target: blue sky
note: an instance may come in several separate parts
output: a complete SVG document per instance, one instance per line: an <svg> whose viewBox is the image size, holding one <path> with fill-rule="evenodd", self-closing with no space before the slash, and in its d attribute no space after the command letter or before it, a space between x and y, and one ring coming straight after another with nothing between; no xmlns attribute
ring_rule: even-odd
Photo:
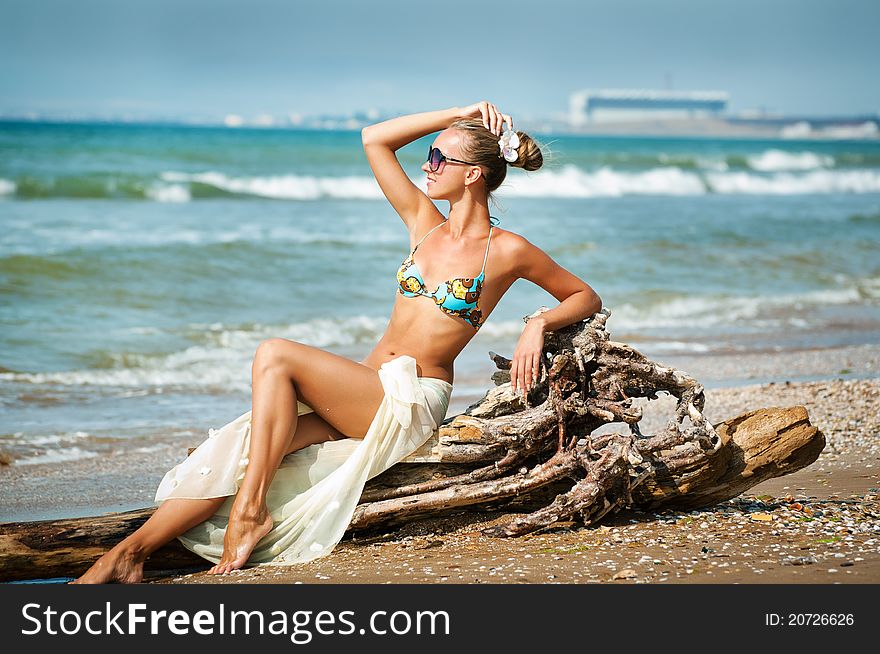
<svg viewBox="0 0 880 654"><path fill-rule="evenodd" d="M880 113L880 89L875 68L880 57L880 2L873 0L603 0L511 2L396 0L283 2L279 0L3 0L0 10L0 114L27 112L164 117L221 117L226 114L342 114L370 107L389 112L425 110L489 99L516 116L545 116L566 111L569 92L582 88L657 88L725 90L731 93L731 111L763 107L776 112L816 115Z"/></svg>

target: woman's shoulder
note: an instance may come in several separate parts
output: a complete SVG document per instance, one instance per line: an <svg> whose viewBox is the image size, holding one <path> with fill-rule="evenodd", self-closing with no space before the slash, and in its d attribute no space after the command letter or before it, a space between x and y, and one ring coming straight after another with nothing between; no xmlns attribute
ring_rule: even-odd
<svg viewBox="0 0 880 654"><path fill-rule="evenodd" d="M515 232L495 226L493 230L490 247L493 253L489 255L495 257L495 261L501 260L505 262L504 268L513 273L519 269L523 261L533 257L536 247L523 236Z"/></svg>
<svg viewBox="0 0 880 654"><path fill-rule="evenodd" d="M492 238L493 244L510 252L511 255L517 255L526 253L532 248L536 247L523 236L515 232L496 226L494 226Z"/></svg>
<svg viewBox="0 0 880 654"><path fill-rule="evenodd" d="M497 258L505 262L504 269L516 278L527 276L528 271L539 266L550 259L549 255L538 246L531 242L524 236L515 232L495 227L492 239L492 248Z"/></svg>

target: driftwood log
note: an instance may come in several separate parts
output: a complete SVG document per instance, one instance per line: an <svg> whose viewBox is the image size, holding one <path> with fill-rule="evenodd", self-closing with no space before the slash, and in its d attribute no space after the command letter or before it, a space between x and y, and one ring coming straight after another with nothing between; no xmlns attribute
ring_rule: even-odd
<svg viewBox="0 0 880 654"><path fill-rule="evenodd" d="M762 481L796 471L815 461L826 444L823 434L810 421L804 406L760 408L713 425L703 415L705 398L702 385L685 373L653 362L628 345L610 340L605 325L611 311L604 309L589 319L546 334L542 375L525 398L510 388L510 360L490 352L499 370L493 374L494 387L461 414L447 418L425 446L367 483L348 530L367 533L419 519L470 509L504 512L505 508L530 506L533 510L482 532L489 537L510 537L530 533L562 520L591 525L622 508L656 509L706 507L737 496ZM0 525L0 581L79 575L102 553L147 520L153 508L97 517ZM645 435L639 427L643 411L632 403L635 397L655 400L662 391L676 398L675 411L661 431ZM146 569L167 570L206 565L204 561L174 541L151 556ZM614 423L623 427L616 431L594 432Z"/></svg>

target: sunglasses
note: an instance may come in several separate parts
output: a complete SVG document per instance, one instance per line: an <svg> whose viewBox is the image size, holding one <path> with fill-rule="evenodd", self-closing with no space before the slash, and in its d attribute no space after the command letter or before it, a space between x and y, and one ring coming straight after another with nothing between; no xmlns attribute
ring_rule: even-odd
<svg viewBox="0 0 880 654"><path fill-rule="evenodd" d="M452 158L445 155L437 147L430 147L427 162L431 171L436 173L444 162L452 162L470 165L479 165L474 163Z"/></svg>

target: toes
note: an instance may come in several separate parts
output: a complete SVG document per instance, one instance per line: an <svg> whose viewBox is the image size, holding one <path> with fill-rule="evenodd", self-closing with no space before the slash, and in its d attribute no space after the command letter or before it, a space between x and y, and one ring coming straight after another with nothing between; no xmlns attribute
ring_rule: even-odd
<svg viewBox="0 0 880 654"><path fill-rule="evenodd" d="M222 575L227 574L242 568L246 565L249 555L249 554L230 561L226 561L222 560L207 571L207 574L212 575Z"/></svg>

